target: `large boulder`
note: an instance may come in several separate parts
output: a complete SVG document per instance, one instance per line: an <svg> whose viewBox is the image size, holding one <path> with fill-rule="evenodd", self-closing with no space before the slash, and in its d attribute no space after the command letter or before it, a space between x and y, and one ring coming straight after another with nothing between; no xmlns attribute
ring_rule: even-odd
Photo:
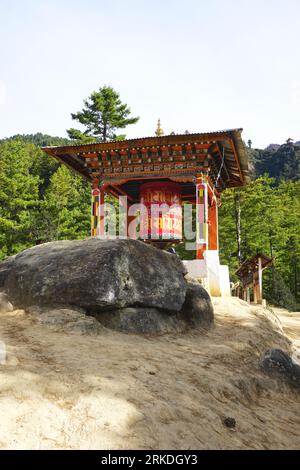
<svg viewBox="0 0 300 470"><path fill-rule="evenodd" d="M168 312L156 308L142 307L130 307L109 311L102 312L95 315L101 324L108 328L124 332L131 333L154 334L159 335L169 333L182 333L189 329L206 328L213 323L213 307L209 295L199 283L188 283L186 298L184 303L180 312Z"/></svg>
<svg viewBox="0 0 300 470"><path fill-rule="evenodd" d="M16 255L8 257L5 261L4 261L0 263L0 289L2 289L3 288L6 281L9 273L13 265Z"/></svg>
<svg viewBox="0 0 300 470"><path fill-rule="evenodd" d="M189 327L194 328L203 327L207 327L213 323L214 316L212 303L209 294L199 282L189 280L187 286L186 298L181 310L181 315L182 319Z"/></svg>
<svg viewBox="0 0 300 470"><path fill-rule="evenodd" d="M137 333L149 335L159 335L169 333L180 333L186 330L187 324L180 319L180 314L173 314L169 312L159 310L155 308L139 307L129 307L112 311L108 311L100 313L96 317L102 325L108 328L127 333Z"/></svg>
<svg viewBox="0 0 300 470"><path fill-rule="evenodd" d="M263 370L271 375L280 377L286 380L294 386L300 389L300 366L293 362L292 358L285 352L279 349L271 349L266 351L262 358L261 362L261 366Z"/></svg>
<svg viewBox="0 0 300 470"><path fill-rule="evenodd" d="M77 241L58 241L36 246L22 252L0 266L2 274L2 284L14 306L25 308L33 305L57 307L73 306L84 308L87 312L96 313L105 310L128 307L150 307L172 312L179 312L184 304L188 284L184 278L186 271L183 264L178 257L136 240L110 240L88 239Z"/></svg>
<svg viewBox="0 0 300 470"><path fill-rule="evenodd" d="M94 318L85 314L84 311L65 309L51 309L36 307L31 307L27 310L35 319L40 324L51 328L57 331L65 331L73 333L96 335L103 330L103 326Z"/></svg>

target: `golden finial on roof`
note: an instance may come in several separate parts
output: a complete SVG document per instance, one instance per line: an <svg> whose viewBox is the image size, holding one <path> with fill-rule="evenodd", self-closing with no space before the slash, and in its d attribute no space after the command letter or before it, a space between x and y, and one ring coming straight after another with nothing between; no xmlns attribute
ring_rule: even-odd
<svg viewBox="0 0 300 470"><path fill-rule="evenodd" d="M161 127L160 119L158 119L157 128L155 132L156 136L163 136L164 134L164 132L162 128Z"/></svg>

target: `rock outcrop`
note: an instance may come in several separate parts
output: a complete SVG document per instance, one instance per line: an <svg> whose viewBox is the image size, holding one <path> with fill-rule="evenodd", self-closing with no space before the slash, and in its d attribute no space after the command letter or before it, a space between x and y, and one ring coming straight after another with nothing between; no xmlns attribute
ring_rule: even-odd
<svg viewBox="0 0 300 470"><path fill-rule="evenodd" d="M81 314L90 316L92 323L95 318L105 326L123 331L145 333L162 333L182 331L189 327L208 326L213 320L213 310L209 296L200 284L194 284L185 280L186 270L180 259L175 255L163 251L136 240L111 240L90 239L77 241L61 241L48 243L30 248L0 264L0 288L4 290L15 307L30 310L34 307L42 309L44 323L59 322L59 318L65 317L67 312L80 310ZM45 311L50 312L46 322Z"/></svg>
<svg viewBox="0 0 300 470"><path fill-rule="evenodd" d="M295 364L289 355L283 351L279 349L271 349L266 351L262 359L261 364L262 367L267 373L281 377L287 380L293 385L300 388L300 366L297 364Z"/></svg>
<svg viewBox="0 0 300 470"><path fill-rule="evenodd" d="M96 335L103 330L102 326L95 318L88 316L82 311L67 309L42 309L38 307L31 307L28 311L33 315L38 323L49 327L57 331L65 331L84 334Z"/></svg>
<svg viewBox="0 0 300 470"><path fill-rule="evenodd" d="M181 315L182 319L186 324L192 328L195 328L209 326L213 321L214 316L212 303L209 295L202 285L197 282L188 281L187 286L186 298L181 310Z"/></svg>
<svg viewBox="0 0 300 470"><path fill-rule="evenodd" d="M108 328L130 333L153 334L181 333L187 328L187 324L181 319L181 313L172 313L153 308L140 307L140 308L129 307L113 311L108 311L100 313L96 317L102 325Z"/></svg>
<svg viewBox="0 0 300 470"><path fill-rule="evenodd" d="M7 269L4 287L14 305L25 307L32 305L72 305L94 311L136 305L164 309L172 311L179 311L184 302L187 288L184 278L185 269L179 258L135 240L113 240L87 239L89 240L51 242L28 249L17 255Z"/></svg>
<svg viewBox="0 0 300 470"><path fill-rule="evenodd" d="M14 262L16 256L13 256L9 257L4 261L0 263L0 289L4 288L4 286L5 284L10 271L12 269Z"/></svg>

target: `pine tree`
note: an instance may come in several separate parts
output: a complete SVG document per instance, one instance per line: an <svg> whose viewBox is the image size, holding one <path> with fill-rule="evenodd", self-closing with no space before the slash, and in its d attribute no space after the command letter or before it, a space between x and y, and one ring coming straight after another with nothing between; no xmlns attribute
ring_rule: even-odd
<svg viewBox="0 0 300 470"><path fill-rule="evenodd" d="M84 101L84 106L82 110L76 113L71 114L73 120L76 120L86 128L85 132L72 128L66 131L72 140L78 141L83 143L88 142L105 142L109 140L115 140L123 136L118 136L114 133L119 129L123 129L130 124L135 124L140 119L137 117L130 117L131 112L127 104L122 103L119 95L112 87L104 86L98 90L92 93L87 100Z"/></svg>
<svg viewBox="0 0 300 470"><path fill-rule="evenodd" d="M29 144L25 144L17 140L12 141L7 141L0 144L0 259L18 252L36 243L34 231L36 215L40 206L39 195L39 177L30 173L32 162L32 146Z"/></svg>
<svg viewBox="0 0 300 470"><path fill-rule="evenodd" d="M226 190L222 196L222 204L219 214L220 253L221 261L225 264L229 264L232 279L236 280L234 273L238 266L238 245L236 235L236 192L240 191L241 219L241 252L244 260L260 252L264 253L272 257L274 265L264 276L264 293L267 298L283 305L286 299L294 295L295 301L300 300L299 272L300 258L300 223L299 219L300 207L300 182L283 181L276 187L274 178L263 176L242 189L234 189ZM292 305L290 299L288 305Z"/></svg>
<svg viewBox="0 0 300 470"><path fill-rule="evenodd" d="M46 192L43 209L44 229L44 233L45 241L64 239L73 239L84 238L90 234L90 187L88 183L79 176L76 175L64 166L60 166L56 173L51 177L50 183Z"/></svg>

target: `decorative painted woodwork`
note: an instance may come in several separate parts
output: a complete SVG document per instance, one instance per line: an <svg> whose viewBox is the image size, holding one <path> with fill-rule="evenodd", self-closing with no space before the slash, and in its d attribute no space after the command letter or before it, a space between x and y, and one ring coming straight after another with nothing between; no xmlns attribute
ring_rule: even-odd
<svg viewBox="0 0 300 470"><path fill-rule="evenodd" d="M99 214L100 208L100 189L96 188L97 189L92 189L92 194L91 215L91 236L93 237L98 235Z"/></svg>
<svg viewBox="0 0 300 470"><path fill-rule="evenodd" d="M92 191L91 215L91 237L98 236L104 236L105 223L104 216L104 192L102 188L93 188Z"/></svg>

